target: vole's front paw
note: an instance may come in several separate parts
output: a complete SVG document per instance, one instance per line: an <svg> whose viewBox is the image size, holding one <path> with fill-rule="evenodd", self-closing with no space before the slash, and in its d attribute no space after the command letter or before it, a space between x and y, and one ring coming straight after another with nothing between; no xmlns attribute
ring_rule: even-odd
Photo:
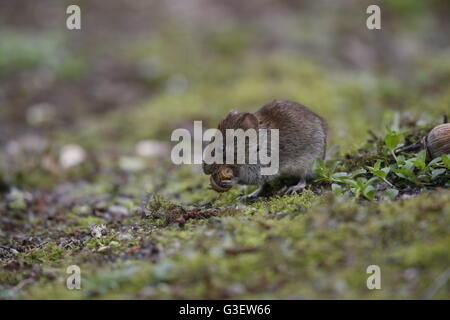
<svg viewBox="0 0 450 320"><path fill-rule="evenodd" d="M262 187L260 187L253 192L249 194L241 196L240 195L237 199L240 201L246 201L253 200L257 198L263 194L264 189L263 185Z"/></svg>
<svg viewBox="0 0 450 320"><path fill-rule="evenodd" d="M296 185L290 187L285 191L284 192L285 195L294 195L294 194L303 192L303 189L304 191L306 187L306 183L302 182L301 182Z"/></svg>
<svg viewBox="0 0 450 320"><path fill-rule="evenodd" d="M240 201L245 202L256 199L258 196L259 195L254 195L252 192L251 194L243 195L238 197L237 200Z"/></svg>
<svg viewBox="0 0 450 320"><path fill-rule="evenodd" d="M220 185L227 188L231 188L233 186L237 183L237 180L235 179L231 180L222 180L220 183Z"/></svg>

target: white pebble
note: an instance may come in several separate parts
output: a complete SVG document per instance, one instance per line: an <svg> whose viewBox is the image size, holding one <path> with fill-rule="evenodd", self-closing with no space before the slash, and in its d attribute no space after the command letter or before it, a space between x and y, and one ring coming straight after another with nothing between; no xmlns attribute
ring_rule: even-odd
<svg viewBox="0 0 450 320"><path fill-rule="evenodd" d="M63 146L60 152L59 163L62 168L66 169L80 165L86 158L86 153L82 147L78 145L65 145L67 146Z"/></svg>

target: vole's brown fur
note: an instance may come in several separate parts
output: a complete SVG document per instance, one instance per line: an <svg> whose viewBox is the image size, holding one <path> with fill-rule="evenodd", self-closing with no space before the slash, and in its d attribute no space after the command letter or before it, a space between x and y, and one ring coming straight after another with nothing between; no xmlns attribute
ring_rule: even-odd
<svg viewBox="0 0 450 320"><path fill-rule="evenodd" d="M220 123L218 128L225 138L225 129L279 129L279 170L277 174L265 176L261 174L261 166L257 164L244 164L224 165L231 167L236 178L234 183L253 185L260 185L261 187L248 197L255 197L261 194L269 182L275 179L287 177L293 177L298 179L298 184L288 189L288 193L293 193L303 189L307 179L313 177L313 166L316 158L324 158L327 141L327 125L325 120L306 107L295 102L284 100L273 100L254 113L241 113L233 111ZM203 168L206 174L215 174L222 165L208 165L204 163Z"/></svg>

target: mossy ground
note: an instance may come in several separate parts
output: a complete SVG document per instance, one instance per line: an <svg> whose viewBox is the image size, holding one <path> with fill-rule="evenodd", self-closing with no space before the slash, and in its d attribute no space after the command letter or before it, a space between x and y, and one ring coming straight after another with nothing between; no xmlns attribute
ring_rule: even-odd
<svg viewBox="0 0 450 320"><path fill-rule="evenodd" d="M28 124L25 133L36 133L47 142L43 148L16 149L5 141L0 163L0 298L39 299L132 298L167 299L278 298L357 298L378 299L429 298L450 299L450 286L447 275L450 264L450 189L437 187L420 190L417 195L393 201L371 201L336 196L325 186L317 186L295 196L275 196L252 203L241 203L235 199L254 188L239 186L222 195L208 189L208 179L198 166L173 166L168 156L148 158L137 155L134 148L136 142L147 139L169 142L172 129L191 126L193 120L204 120L204 127L214 127L231 108L249 112L276 98L290 99L305 104L327 119L330 126L330 146L339 145L341 149L337 157L348 170L366 165L379 154L374 143L362 148L373 133L382 136L386 125L397 124L406 131L440 123L450 104L450 68L448 51L428 52L393 72L329 66L313 54L301 55L294 49L268 50L258 40L263 30L250 23L209 31L190 30L173 22L147 40L140 40L117 51L121 63L139 69L133 80L149 94L130 106L92 111L68 100L76 110L68 119L64 112L54 123ZM25 71L32 73L45 67L56 78L54 86L64 88L68 81L86 81L86 72L97 63L62 49L65 39L40 42L36 50L28 49L29 37L14 33L0 33L0 44L9 42L8 53L0 56L0 75L6 80ZM67 144L81 145L87 153L87 159L77 167L61 171L57 164L59 148ZM377 265L381 268L382 290L369 290L366 285L368 265ZM77 264L81 269L81 290L68 290L66 268ZM415 21L422 11L409 3L402 9L391 4L394 15L402 13L404 21ZM322 35L316 33L314 39L299 39L291 32L283 36L284 42L315 43ZM105 224L107 233L99 238L91 237L89 226ZM12 100L9 110L0 110L0 118L16 120ZM293 19L292 24L307 27L309 17L303 22ZM9 139L20 146L22 134ZM83 96L81 103L92 103L92 99ZM56 56L61 63L55 64L51 56Z"/></svg>

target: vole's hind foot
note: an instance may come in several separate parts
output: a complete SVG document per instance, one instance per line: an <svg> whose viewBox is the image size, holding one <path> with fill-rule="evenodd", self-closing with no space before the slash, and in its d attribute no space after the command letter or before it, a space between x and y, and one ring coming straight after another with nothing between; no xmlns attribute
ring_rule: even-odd
<svg viewBox="0 0 450 320"><path fill-rule="evenodd" d="M293 195L297 193L302 193L304 189L305 191L306 185L307 184L303 181L301 181L296 185L292 186L286 189L286 191L284 191L284 195Z"/></svg>

